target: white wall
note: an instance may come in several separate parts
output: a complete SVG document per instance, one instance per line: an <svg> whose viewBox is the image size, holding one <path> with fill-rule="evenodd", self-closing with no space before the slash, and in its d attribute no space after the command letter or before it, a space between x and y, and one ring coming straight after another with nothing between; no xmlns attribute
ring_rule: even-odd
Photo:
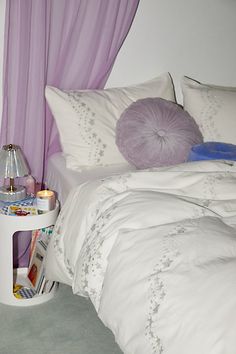
<svg viewBox="0 0 236 354"><path fill-rule="evenodd" d="M137 13L130 31L123 46L120 51L106 86L121 86L145 81L167 71L171 73L175 83L179 100L181 101L179 81L184 74L205 82L225 85L236 86L236 0L140 0ZM0 113L2 109L2 64L5 0L0 0Z"/></svg>
<svg viewBox="0 0 236 354"><path fill-rule="evenodd" d="M159 75L160 73L168 71L172 74L176 86L178 98L181 102L179 81L182 76L186 75L204 82L226 85L236 86L236 0L140 0L139 8L130 31L123 46L120 51L107 84L107 87L124 85L141 82Z"/></svg>

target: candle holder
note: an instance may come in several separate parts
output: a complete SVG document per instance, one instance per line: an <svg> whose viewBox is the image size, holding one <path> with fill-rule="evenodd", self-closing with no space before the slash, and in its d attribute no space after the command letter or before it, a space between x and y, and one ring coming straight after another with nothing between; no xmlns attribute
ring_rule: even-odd
<svg viewBox="0 0 236 354"><path fill-rule="evenodd" d="M42 214L54 209L56 204L55 194L53 191L49 190L41 190L37 192L36 197L36 201L38 212L38 214Z"/></svg>

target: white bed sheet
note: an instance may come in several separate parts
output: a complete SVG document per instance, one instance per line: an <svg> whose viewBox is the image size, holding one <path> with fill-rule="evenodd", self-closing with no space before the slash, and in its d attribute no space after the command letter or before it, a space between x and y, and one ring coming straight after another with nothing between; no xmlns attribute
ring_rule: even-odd
<svg viewBox="0 0 236 354"><path fill-rule="evenodd" d="M130 171L135 170L135 168L129 165L125 164L120 164L105 166L97 166L93 168L85 169L78 171L67 169L65 159L62 153L56 153L49 158L47 169L46 182L46 187L56 192L58 201L63 205L71 189L85 182L95 180L112 175L118 174Z"/></svg>

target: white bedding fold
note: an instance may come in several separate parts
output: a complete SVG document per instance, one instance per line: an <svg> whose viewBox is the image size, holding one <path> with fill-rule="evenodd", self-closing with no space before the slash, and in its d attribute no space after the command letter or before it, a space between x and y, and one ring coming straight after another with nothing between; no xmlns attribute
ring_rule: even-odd
<svg viewBox="0 0 236 354"><path fill-rule="evenodd" d="M70 194L59 216L48 251L47 262L47 277L72 285L74 292L80 295L89 296L104 323L112 329L119 344L125 353L212 354L236 354L236 335L236 300L234 295L236 288L236 241L234 224L236 226L236 163L220 161L202 161L149 171L138 171L85 184L73 190Z"/></svg>
<svg viewBox="0 0 236 354"><path fill-rule="evenodd" d="M188 220L143 230L124 231L120 233L110 254L105 278L99 311L99 316L102 320L113 332L119 345L125 353L157 353L180 354L231 354L235 353L236 343L235 331L236 327L236 301L234 296L236 289L236 244L235 231L216 218L204 217L193 221Z"/></svg>

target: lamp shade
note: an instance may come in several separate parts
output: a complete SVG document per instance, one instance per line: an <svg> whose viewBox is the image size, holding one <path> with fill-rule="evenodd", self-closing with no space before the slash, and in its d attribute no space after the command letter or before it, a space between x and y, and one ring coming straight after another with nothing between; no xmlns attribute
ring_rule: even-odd
<svg viewBox="0 0 236 354"><path fill-rule="evenodd" d="M1 151L0 149L0 177L5 178L10 178L21 177L25 176L29 174L29 168L25 159L19 146L11 144L7 145L4 145L2 149Z"/></svg>

